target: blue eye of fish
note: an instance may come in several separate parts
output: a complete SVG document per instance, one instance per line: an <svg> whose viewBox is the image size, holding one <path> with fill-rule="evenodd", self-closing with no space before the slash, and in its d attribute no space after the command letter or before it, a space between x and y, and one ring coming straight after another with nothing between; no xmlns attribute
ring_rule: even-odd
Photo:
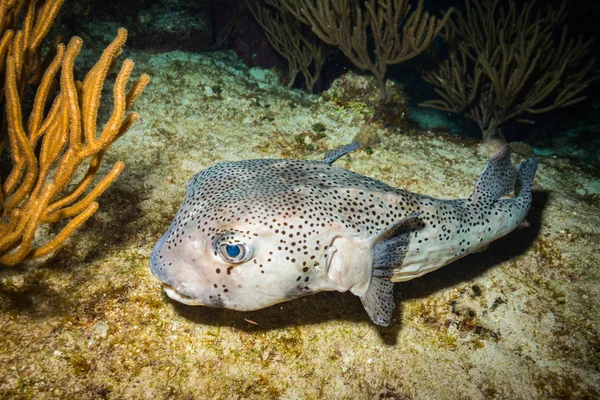
<svg viewBox="0 0 600 400"><path fill-rule="evenodd" d="M225 250L228 256L232 258L236 258L241 252L241 246L239 245L226 245L225 248Z"/></svg>
<svg viewBox="0 0 600 400"><path fill-rule="evenodd" d="M229 263L236 264L244 262L252 258L253 254L253 250L251 245L243 243L227 244L229 243L223 243L217 246L218 253L223 260Z"/></svg>

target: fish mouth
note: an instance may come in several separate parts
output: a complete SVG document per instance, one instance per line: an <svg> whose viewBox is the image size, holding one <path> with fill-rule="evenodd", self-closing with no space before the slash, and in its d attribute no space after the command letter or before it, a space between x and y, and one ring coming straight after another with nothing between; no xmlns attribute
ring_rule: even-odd
<svg viewBox="0 0 600 400"><path fill-rule="evenodd" d="M196 298L191 297L183 294L179 292L174 288L170 285L163 283L163 289L169 298L184 304L189 305L205 305L201 301Z"/></svg>

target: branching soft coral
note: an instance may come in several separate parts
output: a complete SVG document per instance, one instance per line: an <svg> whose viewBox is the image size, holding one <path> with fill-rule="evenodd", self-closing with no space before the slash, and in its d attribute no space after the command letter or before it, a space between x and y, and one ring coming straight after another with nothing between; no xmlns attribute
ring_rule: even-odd
<svg viewBox="0 0 600 400"><path fill-rule="evenodd" d="M41 31L45 35L63 0L48 0L37 10L35 1L14 1L2 4L0 15L4 19L0 26L4 27L0 41L0 53L4 76L4 83L2 104L5 125L0 132L0 157L10 153L10 165L2 165L1 176L6 178L1 182L0 201L0 264L12 265L28 259L41 257L53 251L98 209L96 200L123 170L125 163L118 161L99 183L92 185L106 151L139 118L136 112L127 113L150 80L144 73L127 92L126 86L134 65L131 60L125 60L117 76L114 87L114 105L112 115L98 135L97 120L104 81L121 52L127 36L126 29L120 29L114 41L107 47L97 63L88 73L83 81L76 81L73 75L74 61L82 46L82 40L75 36L67 46L59 44L46 67L28 68L25 59L39 60L39 42L33 50L30 41L37 37L31 33ZM57 235L39 247L34 247L33 242L38 226L43 223L55 223L62 220L69 220ZM23 88L37 72L42 76L25 125L22 109ZM23 29L14 31L10 22L18 19L14 13L27 8Z"/></svg>
<svg viewBox="0 0 600 400"><path fill-rule="evenodd" d="M426 101L421 105L445 111L460 113L475 121L480 126L485 142L497 135L501 137L500 128L505 121L515 118L522 122L533 122L522 118L523 114L539 114L577 103L586 99L581 93L595 77L589 74L596 60L587 57L594 38L585 41L580 35L577 39L570 37L565 26L559 34L558 29L566 17L565 1L558 10L548 6L544 12L533 13L535 1L525 2L519 12L515 1L510 1L506 9L497 0L467 1L466 14L455 12L456 17L446 24L445 40L452 47L450 57L441 63L438 71L426 73L424 79L435 86L439 99Z"/></svg>
<svg viewBox="0 0 600 400"><path fill-rule="evenodd" d="M277 3L279 9L285 9L303 23L307 24L322 41L333 46L337 46L356 67L370 71L377 80L379 91L378 97L380 101L390 100L385 88L387 66L397 64L408 60L418 55L429 47L447 20L450 13L449 11L441 20L423 11L423 0L418 1L414 10L409 0L368 0L363 2L358 0L270 0L271 3Z"/></svg>

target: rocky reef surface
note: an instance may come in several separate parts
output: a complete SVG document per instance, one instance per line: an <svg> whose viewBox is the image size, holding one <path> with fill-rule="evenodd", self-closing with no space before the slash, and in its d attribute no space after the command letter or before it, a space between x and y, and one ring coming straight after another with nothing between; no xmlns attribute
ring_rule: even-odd
<svg viewBox="0 0 600 400"><path fill-rule="evenodd" d="M180 305L169 300L148 270L151 248L168 226L184 196L187 181L195 172L219 162L255 158L297 158L320 159L326 150L351 141L361 130L377 137L372 145L339 161L340 165L395 186L441 198L468 197L489 155L481 144L444 133L418 131L400 121L405 115L370 108L368 100L349 104L334 92L319 97L283 87L274 71L245 67L231 52L150 54L130 50L137 73L148 72L153 80L135 106L142 119L107 153L105 167L120 159L128 166L116 183L100 198L100 210L51 257L0 271L0 398L230 398L334 399L351 398L412 399L467 399L600 398L600 177L592 168L558 157L541 158L528 225L492 244L488 249L411 282L396 284L397 313L389 329L372 325L357 298L347 293L323 293L249 313ZM532 155L526 144L513 145L515 162ZM94 59L84 55L80 61L82 69ZM356 74L343 80L364 79Z"/></svg>

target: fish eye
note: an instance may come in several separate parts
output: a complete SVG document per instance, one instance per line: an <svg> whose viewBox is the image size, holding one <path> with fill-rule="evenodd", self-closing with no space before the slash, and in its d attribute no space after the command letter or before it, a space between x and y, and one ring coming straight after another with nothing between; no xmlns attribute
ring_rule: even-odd
<svg viewBox="0 0 600 400"><path fill-rule="evenodd" d="M252 246L252 242L249 238L234 231L225 231L216 237L213 245L216 252L225 262L232 264L237 264L245 262L252 258L254 254L254 247Z"/></svg>
<svg viewBox="0 0 600 400"><path fill-rule="evenodd" d="M219 245L217 249L220 256L223 260L229 263L241 263L246 261L252 257L251 247L242 243L224 243Z"/></svg>
<svg viewBox="0 0 600 400"><path fill-rule="evenodd" d="M234 258L240 255L241 251L242 250L240 245L225 245L225 251L229 257Z"/></svg>

